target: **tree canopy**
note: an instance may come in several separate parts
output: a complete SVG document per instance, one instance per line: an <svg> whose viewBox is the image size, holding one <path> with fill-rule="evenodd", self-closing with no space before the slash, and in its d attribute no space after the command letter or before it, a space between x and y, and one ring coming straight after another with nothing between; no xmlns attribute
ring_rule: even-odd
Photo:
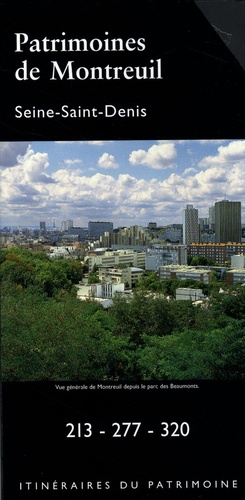
<svg viewBox="0 0 245 500"><path fill-rule="evenodd" d="M144 277L138 284L132 297L116 296L108 311L92 299L83 302L76 298L76 285L82 277L81 263L62 259L54 261L42 253L33 253L15 248L0 251L0 275L2 283L2 379L11 381L58 380L137 380L142 380L241 379L245 378L244 356L245 352L245 287L239 285L228 290L226 294L220 294L211 286L207 289L208 299L203 305L194 305L190 300L182 301L173 300L176 287L180 285L178 280L158 281L154 273ZM187 286L183 280L181 286ZM195 285L188 282L188 286Z"/></svg>

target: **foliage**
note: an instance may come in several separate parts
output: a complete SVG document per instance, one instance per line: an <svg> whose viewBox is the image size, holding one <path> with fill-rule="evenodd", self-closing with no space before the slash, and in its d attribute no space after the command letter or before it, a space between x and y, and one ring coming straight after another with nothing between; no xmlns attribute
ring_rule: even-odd
<svg viewBox="0 0 245 500"><path fill-rule="evenodd" d="M92 271L91 271L89 276L88 279L88 284L93 284L100 283L100 280L98 276L98 266L95 264L93 267Z"/></svg>
<svg viewBox="0 0 245 500"><path fill-rule="evenodd" d="M193 266L214 266L215 264L211 259L199 254L195 256L188 262L188 265Z"/></svg>
<svg viewBox="0 0 245 500"><path fill-rule="evenodd" d="M186 286L186 282L177 280L158 281L155 273L150 273L138 283L133 297L116 296L109 311L105 311L102 306L93 300L83 302L76 299L76 289L74 285L82 278L82 272L79 262L60 260L52 261L43 253L38 254L16 248L0 251L0 275L2 283L2 371L4 380L15 381L52 380L83 380L154 379L158 380L225 379L245 379L244 357L245 353L245 287L238 285L221 295L216 287L188 281L188 286L203 287L204 292L209 294L208 301L201 306L196 306L189 300L180 302L173 300L177 286ZM91 275L96 277L97 269Z"/></svg>
<svg viewBox="0 0 245 500"><path fill-rule="evenodd" d="M97 275L98 274L90 274L88 278L88 284L93 284L100 283L100 281Z"/></svg>
<svg viewBox="0 0 245 500"><path fill-rule="evenodd" d="M176 334L166 337L144 337L145 343L141 350L137 352L137 365L141 374L144 379L177 379L181 380L200 379L245 379L244 363L245 349L245 327L241 328L230 325L223 329L214 329L208 332L192 331L186 329L180 334Z"/></svg>
<svg viewBox="0 0 245 500"><path fill-rule="evenodd" d="M147 275L143 276L140 280L136 282L136 288L140 289L141 290L148 290L156 292L163 292L164 287L163 286L163 282L158 280L157 276L155 272L152 272Z"/></svg>
<svg viewBox="0 0 245 500"><path fill-rule="evenodd" d="M113 320L106 315L99 304L95 303L81 302L68 296L65 301L57 302L53 297L44 301L42 296L30 294L19 289L5 295L3 307L4 313L2 319L2 368L5 380L68 380L101 378L105 379L118 377L121 370L120 365L123 359L121 352L124 346L124 340L111 334L111 324Z"/></svg>
<svg viewBox="0 0 245 500"><path fill-rule="evenodd" d="M74 284L77 284L82 277L82 270L79 262L61 259L52 261L43 253L32 253L28 250L23 250L15 247L8 250L3 250L1 255L2 263L0 267L0 277L3 282L7 282L14 285L18 284L25 288L32 286L40 291L45 295L52 297L62 289L71 291Z"/></svg>
<svg viewBox="0 0 245 500"><path fill-rule="evenodd" d="M157 277L156 273L152 272L142 278L137 284L137 288L141 290L148 290L154 292L158 292L163 294L166 296L175 297L177 287L178 288L188 287L191 288L198 288L202 289L203 293L207 296L209 294L211 289L210 285L202 282L197 281L193 279L187 279L183 280L179 279L167 279L161 282Z"/></svg>

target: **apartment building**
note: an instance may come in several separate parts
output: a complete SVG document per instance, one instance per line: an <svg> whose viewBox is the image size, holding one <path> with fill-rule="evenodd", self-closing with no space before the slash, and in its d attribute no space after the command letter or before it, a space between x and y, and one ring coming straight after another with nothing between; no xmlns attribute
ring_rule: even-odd
<svg viewBox="0 0 245 500"><path fill-rule="evenodd" d="M112 247L116 245L121 246L146 246L149 241L149 237L148 230L146 230L141 226L135 225L128 228L121 228L116 232L110 233L109 231L105 231L103 235L99 237L102 247Z"/></svg>
<svg viewBox="0 0 245 500"><path fill-rule="evenodd" d="M241 202L234 202L226 200L224 200L215 203L215 239L216 243L221 243L234 242L238 243L241 242Z"/></svg>
<svg viewBox="0 0 245 500"><path fill-rule="evenodd" d="M192 242L199 242L199 233L198 214L198 210L193 207L193 205L188 204L185 209L184 209L182 214L183 228L183 244L189 244Z"/></svg>
<svg viewBox="0 0 245 500"><path fill-rule="evenodd" d="M195 257L197 255L201 255L211 259L211 260L219 265L224 265L230 262L233 255L238 255L242 254L245 255L245 243L233 243L230 242L226 243L193 243L189 244L188 249L188 253L191 257Z"/></svg>
<svg viewBox="0 0 245 500"><path fill-rule="evenodd" d="M245 268L237 268L239 269L235 269L227 270L226 275L226 284L229 286L231 286L237 283L245 283Z"/></svg>
<svg viewBox="0 0 245 500"><path fill-rule="evenodd" d="M193 302L206 299L201 289L187 288L177 288L176 291L176 297L175 295L176 300L180 301L185 300L190 300Z"/></svg>
<svg viewBox="0 0 245 500"><path fill-rule="evenodd" d="M88 285L78 285L76 286L77 290L77 297L82 300L84 299L93 298L98 298L103 299L112 298L114 297L116 293L123 293L124 291L124 283L112 283L114 284L106 283L96 283L98 284Z"/></svg>
<svg viewBox="0 0 245 500"><path fill-rule="evenodd" d="M118 250L114 251L105 251L97 256L96 253L88 255L88 262L89 272L91 272L95 264L98 267L114 267L114 268L118 266L123 265L127 267L136 267L140 268L145 269L145 252L137 252L130 250Z"/></svg>
<svg viewBox="0 0 245 500"><path fill-rule="evenodd" d="M210 283L211 279L211 272L210 270L195 268L197 267L186 266L182 266L172 265L174 266L168 265L170 266L160 266L159 271L159 280L176 279L185 280L190 279L201 282L206 284Z"/></svg>
<svg viewBox="0 0 245 500"><path fill-rule="evenodd" d="M131 288L135 286L136 282L142 278L144 271L144 269L136 267L117 268L105 267L99 267L99 279L104 282L108 282L120 284L121 283L127 284Z"/></svg>
<svg viewBox="0 0 245 500"><path fill-rule="evenodd" d="M157 272L159 271L159 267L165 265L187 265L187 245L179 245L167 244L165 245L154 245L152 249L148 250L146 256L145 269Z"/></svg>

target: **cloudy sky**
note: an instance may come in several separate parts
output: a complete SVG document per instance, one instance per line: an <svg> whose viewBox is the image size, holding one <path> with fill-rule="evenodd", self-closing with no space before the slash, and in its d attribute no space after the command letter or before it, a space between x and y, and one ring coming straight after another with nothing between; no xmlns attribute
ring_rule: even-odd
<svg viewBox="0 0 245 500"><path fill-rule="evenodd" d="M193 204L199 211L199 217L208 217L208 208L218 201L226 198L231 201L241 201L243 210L242 221L245 222L245 140L186 141L149 141L31 142L0 142L1 192L1 226L39 226L39 221L45 221L47 226L52 226L55 219L56 227L60 227L62 220L72 219L75 226L86 226L89 220L112 221L115 226L140 224L145 225L153 221L160 225L182 222L182 211L186 204Z"/></svg>

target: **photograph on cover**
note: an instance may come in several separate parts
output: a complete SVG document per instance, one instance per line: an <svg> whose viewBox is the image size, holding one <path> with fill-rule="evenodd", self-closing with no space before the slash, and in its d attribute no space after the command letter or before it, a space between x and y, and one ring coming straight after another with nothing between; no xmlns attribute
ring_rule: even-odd
<svg viewBox="0 0 245 500"><path fill-rule="evenodd" d="M5 381L138 380L244 380L245 244L245 203L244 194L245 140L170 140L1 142L0 147L2 206L0 241L2 296L2 376Z"/></svg>

